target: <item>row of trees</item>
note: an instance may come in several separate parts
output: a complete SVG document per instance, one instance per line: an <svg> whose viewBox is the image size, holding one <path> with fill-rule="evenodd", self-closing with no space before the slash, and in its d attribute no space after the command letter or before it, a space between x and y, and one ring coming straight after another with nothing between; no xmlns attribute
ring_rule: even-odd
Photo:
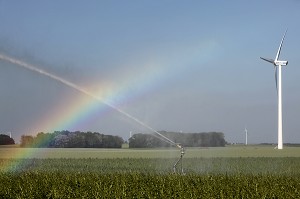
<svg viewBox="0 0 300 199"><path fill-rule="evenodd" d="M21 135L20 147L33 147L56 148L121 148L124 141L121 137L117 136L101 134L97 132L85 132L77 131L73 132L67 131L56 131L53 133L47 133L39 132L36 136L26 135ZM147 134L138 133L132 136L129 140L129 148L145 148L164 147L168 147L172 145L169 141L162 137L166 137L176 143L180 143L182 145L186 147L221 147L225 146L226 142L224 138L224 134L221 132L195 133L185 133L173 132L161 131L157 133ZM8 136L2 134L0 137L0 145L7 144L15 144L14 140Z"/></svg>
<svg viewBox="0 0 300 199"><path fill-rule="evenodd" d="M15 143L14 139L9 136L4 134L0 134L0 145L11 145L15 144Z"/></svg>
<svg viewBox="0 0 300 199"><path fill-rule="evenodd" d="M168 138L176 143L179 143L185 147L224 147L226 143L223 132L194 133L187 133L171 132L161 131L160 134ZM168 142L161 136L157 134L134 134L129 140L129 147L132 148L144 148L163 147L170 146L172 145Z"/></svg>
<svg viewBox="0 0 300 199"><path fill-rule="evenodd" d="M20 147L39 147L60 148L121 148L124 141L121 137L117 136L101 134L97 132L82 132L78 131L74 132L64 131L56 131L53 133L46 133L40 132L34 137L30 135L22 135L21 140Z"/></svg>

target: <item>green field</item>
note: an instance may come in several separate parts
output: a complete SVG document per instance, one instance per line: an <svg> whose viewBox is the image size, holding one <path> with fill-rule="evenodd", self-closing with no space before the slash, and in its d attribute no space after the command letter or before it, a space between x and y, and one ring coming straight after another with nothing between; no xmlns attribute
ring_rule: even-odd
<svg viewBox="0 0 300 199"><path fill-rule="evenodd" d="M4 147L0 148L0 198L300 198L300 147L286 147L282 150L276 150L271 146L231 146L219 148L187 148L183 161L184 174L173 174L173 165L180 155L180 151L174 148L168 149L39 149Z"/></svg>
<svg viewBox="0 0 300 199"><path fill-rule="evenodd" d="M175 148L153 149L106 149L84 148L30 148L8 147L0 147L0 159L7 158L40 158L44 159L49 158L105 158L103 159L112 158L173 158L178 157L180 153L179 149ZM286 147L282 150L278 150L274 149L274 146L266 146L254 145L252 146L234 146L222 147L200 148L187 148L185 156L187 158L204 158L223 157L227 158L238 157L300 157L300 147Z"/></svg>

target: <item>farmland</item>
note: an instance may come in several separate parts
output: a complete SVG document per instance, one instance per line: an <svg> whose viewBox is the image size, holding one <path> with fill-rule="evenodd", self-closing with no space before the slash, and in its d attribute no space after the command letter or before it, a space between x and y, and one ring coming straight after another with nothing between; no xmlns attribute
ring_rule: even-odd
<svg viewBox="0 0 300 199"><path fill-rule="evenodd" d="M300 148L294 147L287 147L281 151L275 150L270 146L231 147L217 148L188 148L183 160L184 175L172 173L172 166L179 156L179 151L175 149L108 149L42 149L20 148L0 148L0 198L136 198L269 198L295 198L300 197ZM23 154L22 157L15 154Z"/></svg>
<svg viewBox="0 0 300 199"><path fill-rule="evenodd" d="M99 159L116 158L178 158L180 151L176 148L167 148L145 149L106 149L84 148L23 148L7 146L5 147L0 147L0 159L21 158L35 158L39 159L56 158L101 158ZM185 158L211 158L218 157L216 158L224 157L222 158L243 157L300 157L300 147L286 147L282 150L274 150L274 146L266 146L255 145L251 146L233 146L223 147L201 148L187 148L186 151Z"/></svg>

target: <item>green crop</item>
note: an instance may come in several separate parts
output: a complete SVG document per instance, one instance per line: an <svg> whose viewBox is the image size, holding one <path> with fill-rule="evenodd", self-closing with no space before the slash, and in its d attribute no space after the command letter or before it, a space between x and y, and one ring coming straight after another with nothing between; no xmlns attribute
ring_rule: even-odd
<svg viewBox="0 0 300 199"><path fill-rule="evenodd" d="M102 174L88 173L76 173L68 172L64 173L56 172L47 172L43 173L37 172L27 172L20 174L1 174L0 177L1 184L0 191L0 198L295 198L299 197L299 188L300 190L299 176L292 177L271 175L228 175L224 174L212 175L199 175L195 174L181 175L169 174L165 175L159 174L127 173Z"/></svg>
<svg viewBox="0 0 300 199"><path fill-rule="evenodd" d="M81 159L0 159L0 198L300 198L300 158L292 157L288 158L184 158L183 165L185 170L185 174L176 174L172 173L172 168L175 158L133 158L97 159L93 158ZM6 168L10 165L10 169Z"/></svg>

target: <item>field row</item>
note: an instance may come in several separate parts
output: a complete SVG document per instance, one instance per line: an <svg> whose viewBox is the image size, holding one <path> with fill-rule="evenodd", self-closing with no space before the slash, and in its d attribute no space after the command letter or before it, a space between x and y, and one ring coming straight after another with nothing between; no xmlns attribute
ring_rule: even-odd
<svg viewBox="0 0 300 199"><path fill-rule="evenodd" d="M98 174L92 173L80 173L48 172L44 173L36 172L27 172L19 174L10 174L6 175L0 174L0 197L3 198L257 198L298 198L300 187L299 176L290 177L273 175L243 175L239 174L233 175L220 174L216 175L194 175L196 174L180 175L171 174L165 175L153 174L131 173Z"/></svg>
<svg viewBox="0 0 300 199"><path fill-rule="evenodd" d="M130 172L162 174L168 174L173 172L173 166L177 159L173 158L141 158L137 159L137 158L94 159L89 158L87 159L0 159L0 172L13 172L25 172L29 171L38 172L52 172L93 173L126 173ZM300 175L300 158L184 158L182 162L182 167L185 173L208 174L249 174L254 175L269 174L289 176ZM179 163L177 168L179 172L181 168L181 163Z"/></svg>

